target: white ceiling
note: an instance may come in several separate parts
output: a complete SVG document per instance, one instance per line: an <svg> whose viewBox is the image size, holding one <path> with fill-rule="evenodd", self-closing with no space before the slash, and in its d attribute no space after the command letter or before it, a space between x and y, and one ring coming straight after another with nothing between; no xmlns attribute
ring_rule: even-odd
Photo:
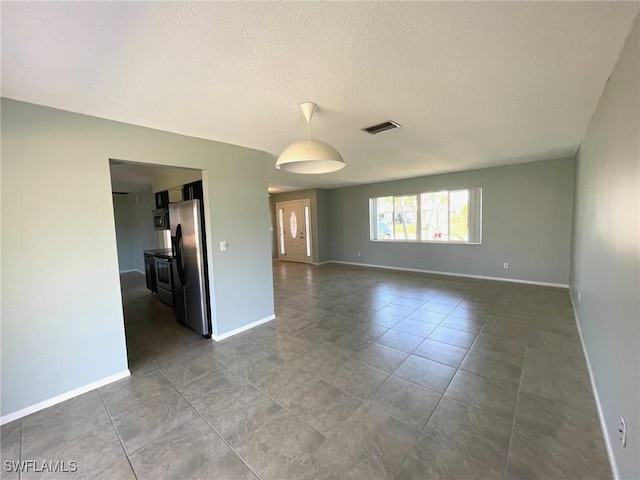
<svg viewBox="0 0 640 480"><path fill-rule="evenodd" d="M118 2L20 3L2 2L2 96L134 124L265 150L275 155L269 169L270 186L277 188L331 187L557 157L575 153L637 13L639 2L218 2L212 3ZM277 171L273 166L280 151L306 134L306 126L297 104L310 100L320 105L312 124L312 135L333 144L345 158L348 167L331 175L305 176ZM404 127L372 137L360 128L391 119Z"/></svg>

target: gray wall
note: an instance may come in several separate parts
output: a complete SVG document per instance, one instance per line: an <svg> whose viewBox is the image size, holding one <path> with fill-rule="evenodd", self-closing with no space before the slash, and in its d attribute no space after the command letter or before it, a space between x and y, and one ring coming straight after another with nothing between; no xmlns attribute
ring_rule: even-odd
<svg viewBox="0 0 640 480"><path fill-rule="evenodd" d="M259 151L96 118L2 98L1 112L2 198L15 200L1 203L2 276L1 408L3 416L126 371L127 367L110 176L109 157L148 164L180 166L202 170L207 210L207 244L210 256L211 301L215 335L220 335L273 315L272 267L269 252L267 189L267 166L270 156ZM229 242L227 252L211 248L222 240Z"/></svg>
<svg viewBox="0 0 640 480"><path fill-rule="evenodd" d="M129 195L113 194L113 200L114 218L116 235L119 272L135 270L135 254L134 256L136 234L135 229L135 211L132 207L131 199Z"/></svg>
<svg viewBox="0 0 640 480"><path fill-rule="evenodd" d="M330 222L329 195L329 191L322 189L316 189L316 205L317 235L318 239L317 246L318 258L317 262L320 263L329 262L331 259L331 239Z"/></svg>
<svg viewBox="0 0 640 480"><path fill-rule="evenodd" d="M339 261L463 274L567 285L569 278L570 244L573 202L574 158L561 159L521 164L330 190L329 197L331 244L331 259ZM482 186L483 218L482 245L464 245L376 242L369 241L369 198L388 195L464 188L474 186ZM507 271L502 267L506 261L510 266Z"/></svg>
<svg viewBox="0 0 640 480"><path fill-rule="evenodd" d="M310 199L311 206L312 246L312 257L314 263L323 263L331 260L330 253L330 231L328 219L329 212L328 205L328 195L327 191L320 189L310 189L269 195L269 200L271 216L272 234L272 259L278 259L277 240L277 225L275 204L279 202L302 199Z"/></svg>
<svg viewBox="0 0 640 480"><path fill-rule="evenodd" d="M147 249L162 248L161 232L153 230L152 211L155 207L155 202L153 193L150 187L148 189L123 195L113 195L113 203L119 268L119 272L134 270L144 272L144 262L143 251Z"/></svg>
<svg viewBox="0 0 640 480"><path fill-rule="evenodd" d="M634 27L600 100L577 155L575 214L572 255L571 290L605 425L605 430L621 479L640 479L640 385L640 230L639 226L640 156L640 70L639 27L637 18ZM620 416L625 416L629 434L627 448L622 448L618 438ZM582 298L578 304L578 291Z"/></svg>

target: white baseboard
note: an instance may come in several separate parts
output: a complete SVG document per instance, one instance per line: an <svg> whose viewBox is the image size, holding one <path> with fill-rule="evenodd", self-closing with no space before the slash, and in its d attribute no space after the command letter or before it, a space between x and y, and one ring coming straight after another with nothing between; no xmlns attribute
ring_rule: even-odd
<svg viewBox="0 0 640 480"><path fill-rule="evenodd" d="M220 341L235 335L251 329L255 327L268 322L275 319L277 315L273 314L244 326L220 335L213 334L212 337L215 341Z"/></svg>
<svg viewBox="0 0 640 480"><path fill-rule="evenodd" d="M331 263L335 263L331 261L326 261L324 262L315 262L312 264L318 266L322 265L325 265Z"/></svg>
<svg viewBox="0 0 640 480"><path fill-rule="evenodd" d="M91 391L131 375L129 369L83 386L53 397L17 411L0 417L0 426L31 414Z"/></svg>
<svg viewBox="0 0 640 480"><path fill-rule="evenodd" d="M497 281L501 281L513 283L518 283L553 287L564 288L570 288L567 284L550 283L507 278L476 275L437 271L389 266L353 262L337 261L333 260L326 263L333 263L358 266L384 269L433 274L447 276L461 277Z"/></svg>
<svg viewBox="0 0 640 480"><path fill-rule="evenodd" d="M125 270L120 270L119 272L120 274L133 272L137 272L139 270L133 269L129 269Z"/></svg>
<svg viewBox="0 0 640 480"><path fill-rule="evenodd" d="M613 479L617 480L620 478L614 453L612 440L609 435L598 392L592 370L588 352L585 345L577 310L572 291L570 288L570 297L572 304L575 320L587 366L590 380L594 395L601 428L605 442L607 452L612 472Z"/></svg>
<svg viewBox="0 0 640 480"><path fill-rule="evenodd" d="M136 270L132 270L143 275L146 275L146 272L138 269L134 269Z"/></svg>

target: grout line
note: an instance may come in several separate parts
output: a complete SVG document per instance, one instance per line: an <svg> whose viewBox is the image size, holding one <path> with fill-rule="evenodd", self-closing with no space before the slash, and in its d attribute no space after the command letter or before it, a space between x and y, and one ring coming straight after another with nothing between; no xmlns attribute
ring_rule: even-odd
<svg viewBox="0 0 640 480"><path fill-rule="evenodd" d="M136 480L140 480L138 478L138 475L136 471L133 466L129 457L125 451L126 458L129 465L133 473Z"/></svg>
<svg viewBox="0 0 640 480"><path fill-rule="evenodd" d="M526 359L529 348L528 344L525 348L525 353L523 359L521 372L517 395L516 396L516 402L513 420L512 423L511 435L509 441L505 462L503 477L506 478L508 465L509 455L511 451L512 442L515 429L518 410L520 403L520 396L525 368Z"/></svg>
<svg viewBox="0 0 640 480"><path fill-rule="evenodd" d="M312 429L317 432L329 442L337 446L341 446L342 445L329 436L318 430L317 428L310 424L298 415L272 397L265 391L252 385L251 386L299 420ZM331 384L321 377L311 374L312 377L315 377L348 396L357 400L361 399L346 392L345 392ZM368 467L364 462L351 454L348 450L344 450L347 455L358 462ZM345 424L364 403L366 400L361 402L358 408L345 420Z"/></svg>
<svg viewBox="0 0 640 480"><path fill-rule="evenodd" d="M261 388L252 384L247 380L235 372L225 365L221 363L213 356L208 355L221 365L221 367L228 371L233 375L239 378L248 385L246 386L253 388L279 406L287 412L322 436L327 441L339 447L342 445L316 428L287 407L274 398L267 392ZM360 403L356 411L366 402L371 395L370 393L364 400L335 386L321 376L315 374L297 370L289 365L289 367L299 373L308 375L312 378L314 378L326 383L348 397L358 400ZM244 463L248 465L236 451L226 441L215 429L186 398L185 399L203 419L222 439ZM352 455L349 451L345 451L352 459L368 468L368 465L358 458ZM261 346L249 340L247 341L262 350ZM382 385L392 374L388 374L384 381L381 382L378 386ZM405 423L404 421L387 412L391 416ZM345 422L353 415L354 411ZM254 474L260 478L255 471ZM288 363L283 360L284 363Z"/></svg>
<svg viewBox="0 0 640 480"><path fill-rule="evenodd" d="M412 446L412 450L427 427L436 410L445 396L445 394L459 370L468 373L460 368L469 354L473 346L476 342L486 322L486 319L480 330L475 335L474 341L472 343L466 350L467 350L460 364L455 369L455 371L437 402L427 421L422 429L420 434ZM400 469L394 478L397 480L408 459L412 452L410 449L402 461ZM452 397L447 397L448 399L460 404L480 411L481 409L473 405L462 402ZM432 340L449 346L450 344L436 340ZM444 440L437 440L447 445L450 445ZM439 325L451 314L447 314ZM505 471L506 469L506 458L505 460ZM455 346L459 348L465 348L463 347ZM514 415L514 422L515 420L515 413ZM452 368L450 365L446 365ZM507 452L507 458L508 456L508 450Z"/></svg>
<svg viewBox="0 0 640 480"><path fill-rule="evenodd" d="M437 392L434 390L401 377L397 377L410 383L433 392L439 394L439 398L424 425L420 430L420 433L414 441L404 457L396 474L393 479L397 479L401 473L404 467L407 460L411 454L417 443L422 435L428 424L445 395L445 393L459 369L460 366L468 354L479 333L475 333L476 337L474 338L474 342L469 347L458 367L455 367L455 372L454 372L442 393ZM430 336L429 334L419 345L417 345L407 357L393 372L390 376L392 376L414 353ZM440 326L441 326L444 321L450 314L444 314L444 319L438 323L431 333ZM450 368L454 368L449 365L442 364L433 360L425 359L433 362ZM455 305L452 311L459 306L463 299ZM451 345L444 342L441 342L437 340L430 340L436 342L445 344L446 345ZM408 315L403 318L403 320L408 318ZM414 312L419 309L419 307L414 310ZM416 356L419 358L423 358L425 357ZM462 347L455 346L459 348L464 348ZM384 381L386 382L389 377Z"/></svg>
<svg viewBox="0 0 640 480"><path fill-rule="evenodd" d="M121 445L122 450L133 473L136 480L138 480L138 476L132 464L122 439L115 425L114 420L99 389L97 389L98 394L102 402L104 408L108 416L113 429ZM108 466L112 466L115 462L111 464Z"/></svg>
<svg viewBox="0 0 640 480"><path fill-rule="evenodd" d="M203 415L176 387L164 374L161 370L158 370L160 373L174 389L189 405L198 415L213 431L222 441L246 466L259 480L261 477L257 473L222 436L210 423ZM180 424L174 428L164 433L164 435L178 428L184 424ZM214 358L215 361L223 368L232 371L228 369ZM202 380L202 377L186 385ZM240 378L237 374L233 373Z"/></svg>
<svg viewBox="0 0 640 480"><path fill-rule="evenodd" d="M445 395L445 393L459 369L459 366L455 371L448 383L443 392L439 394L440 396L422 429L420 429L420 433L414 441L404 457L396 474L393 478L397 480L408 459L416 445L419 440L427 427L436 410L440 404ZM469 350L467 350L467 354L464 355L467 356ZM433 391L437 394L438 392ZM426 388L425 386L421 388ZM460 366L463 363L461 362ZM428 389L432 391L434 390ZM463 360L464 362L464 357ZM434 362L437 363L439 362Z"/></svg>
<svg viewBox="0 0 640 480"><path fill-rule="evenodd" d="M420 439L429 422L433 416L444 396L443 392L440 397L436 403L425 424L420 430L418 437L414 440L411 446L408 450L401 463L397 473L394 477L394 479L398 479L404 467L407 460L412 453L413 450Z"/></svg>
<svg viewBox="0 0 640 480"><path fill-rule="evenodd" d="M348 450L344 450L342 444L320 431L287 407L283 405L264 390L250 383L231 369L222 364L221 365L234 375L240 378L250 386L255 389L285 410L310 428L319 433L327 441L339 447L342 447L344 452L350 457L360 464L364 465L365 467L370 468L369 465L351 454ZM297 372L308 375L312 378L315 378L329 385L348 397L358 400L360 403L356 409L345 421L345 423L354 415L371 396L373 392L363 399L341 389L337 387L321 376L313 373L308 373L303 371L299 371L289 365L289 367ZM386 374L386 377L376 388L385 383L392 374L376 369ZM406 424L406 422L385 410L387 414ZM257 347L261 348L258 344L248 341ZM317 348L323 348L321 346ZM288 363L283 360L284 363Z"/></svg>
<svg viewBox="0 0 640 480"><path fill-rule="evenodd" d="M465 348L466 352L460 364L456 367L451 367L451 365L444 365L450 368L455 368L455 371L445 388L443 393L433 392L439 395L438 401L437 401L424 426L420 429L420 433L416 439L420 438L436 410L440 404L445 393L456 375L461 369L461 365L468 356L471 349L476 344L478 337L482 332L486 323L486 319L477 333L463 331L465 330L455 329L471 334L475 335L472 343L468 348L450 345L457 348ZM385 371L380 370L373 366L366 363L359 359L357 355L353 356L349 355L348 359L354 359L364 364L373 369L378 370L386 375L384 380L377 385L364 399L359 398L337 387L332 384L323 377L314 373L308 374L313 378L319 379L327 383L349 397L356 398L362 402L358 408L360 408L364 403L369 401L374 392L390 378L400 366L406 362L406 359L390 373ZM242 379L247 385L255 389L263 395L278 405L284 410L324 437L328 441L334 444L337 444L332 439L320 432L314 427L301 418L288 408L279 403L278 401L273 398L266 392L260 388L248 382L241 376L220 362L212 355L206 352L202 352L212 358L221 365L221 367L228 371L235 376ZM253 471L237 452L233 449L206 419L182 394L164 374L159 368L158 370L161 374L185 400L198 414L205 422L223 441L245 464L253 473ZM379 325L374 322L369 323L386 329L384 333L371 340L362 339L368 342L365 348L371 345L390 330L396 326L388 327L384 325ZM424 338L420 335L418 336L423 340L410 352L401 352L407 354L407 359L428 339L445 345L449 345L451 344L428 338L430 337ZM456 316L452 314L456 307L457 309L466 298L463 294L463 299L458 302L453 308L453 310L447 314L441 314L445 318L435 326L434 330L440 326L444 326L441 324L450 316ZM327 348L332 344L329 342L321 341L317 347L335 356L335 353ZM287 332L286 335L297 339L302 340L294 334L314 325L318 325L322 323L322 319L316 322L307 326L292 334ZM408 457L412 450L409 451L402 461L400 468L395 476L397 478ZM364 292L371 288L374 283L361 288L358 292L351 292L355 294L360 294L360 292ZM344 315L347 317L352 314L333 313L329 313L327 318ZM263 349L259 344L249 340L250 343L264 351L272 355L272 352ZM518 389L518 395L516 401L516 409L518 403L521 384L524 367L520 377L520 383ZM408 380L402 379L423 389L432 390L427 387L415 383ZM367 310L365 313L366 316L370 316L384 307L380 307L380 309L371 311ZM295 289L290 292L296 294L303 293L304 289ZM455 402L477 409L474 405L468 405L461 402L459 400L453 399ZM404 316L399 316L400 319L398 323L408 318L408 314ZM412 309L412 313L419 309L420 307L413 308L414 307L407 307ZM365 463L349 454L349 456L353 458L360 463ZM515 413L511 433L513 437L513 425L515 425ZM286 362L282 361L294 370L298 371ZM385 345L385 347L400 351L400 350ZM435 363L440 364L440 363L430 359L425 359ZM386 412L392 417L397 418L392 413ZM434 294L428 301L429 301L436 296ZM439 289L439 293L445 290L443 289ZM500 291L500 298L504 294ZM282 282L288 279L280 279ZM389 305L391 303L387 302L385 306ZM188 337L186 341L192 341ZM398 419L400 421L406 423L404 420ZM511 444L511 439L510 437L509 448ZM197 378L194 382L201 380ZM506 470L506 459L505 461L505 472ZM507 451L507 456L508 458L509 449ZM423 306L427 301L426 301L420 306ZM310 342L314 344L319 342ZM480 375L481 378L487 378ZM299 371L302 373L306 373L307 372ZM414 440L413 447L416 443ZM524 358L523 360L523 368L524 366ZM350 276L346 279L349 280ZM404 293L401 297L405 296ZM296 279L292 280L296 282ZM407 334L411 335L413 334L407 333ZM353 414L351 414L350 419Z"/></svg>

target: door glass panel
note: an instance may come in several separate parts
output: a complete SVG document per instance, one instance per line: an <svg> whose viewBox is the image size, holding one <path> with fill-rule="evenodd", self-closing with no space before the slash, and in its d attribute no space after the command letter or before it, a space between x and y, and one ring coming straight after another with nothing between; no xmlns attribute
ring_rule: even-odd
<svg viewBox="0 0 640 480"><path fill-rule="evenodd" d="M279 209L278 214L278 223L280 246L280 254L284 255L285 253L285 239L284 228L283 209Z"/></svg>
<svg viewBox="0 0 640 480"><path fill-rule="evenodd" d="M295 211L292 211L290 217L290 231L291 237L295 239L297 236L297 220L296 216Z"/></svg>
<svg viewBox="0 0 640 480"><path fill-rule="evenodd" d="M165 284L169 284L170 281L169 276L169 271L168 264L166 263L162 263L158 262L157 264L156 262L156 272L158 281Z"/></svg>
<svg viewBox="0 0 640 480"><path fill-rule="evenodd" d="M305 226L306 248L306 254L307 256L311 256L311 247L309 231L310 231L310 223L309 206L305 206L304 208Z"/></svg>

